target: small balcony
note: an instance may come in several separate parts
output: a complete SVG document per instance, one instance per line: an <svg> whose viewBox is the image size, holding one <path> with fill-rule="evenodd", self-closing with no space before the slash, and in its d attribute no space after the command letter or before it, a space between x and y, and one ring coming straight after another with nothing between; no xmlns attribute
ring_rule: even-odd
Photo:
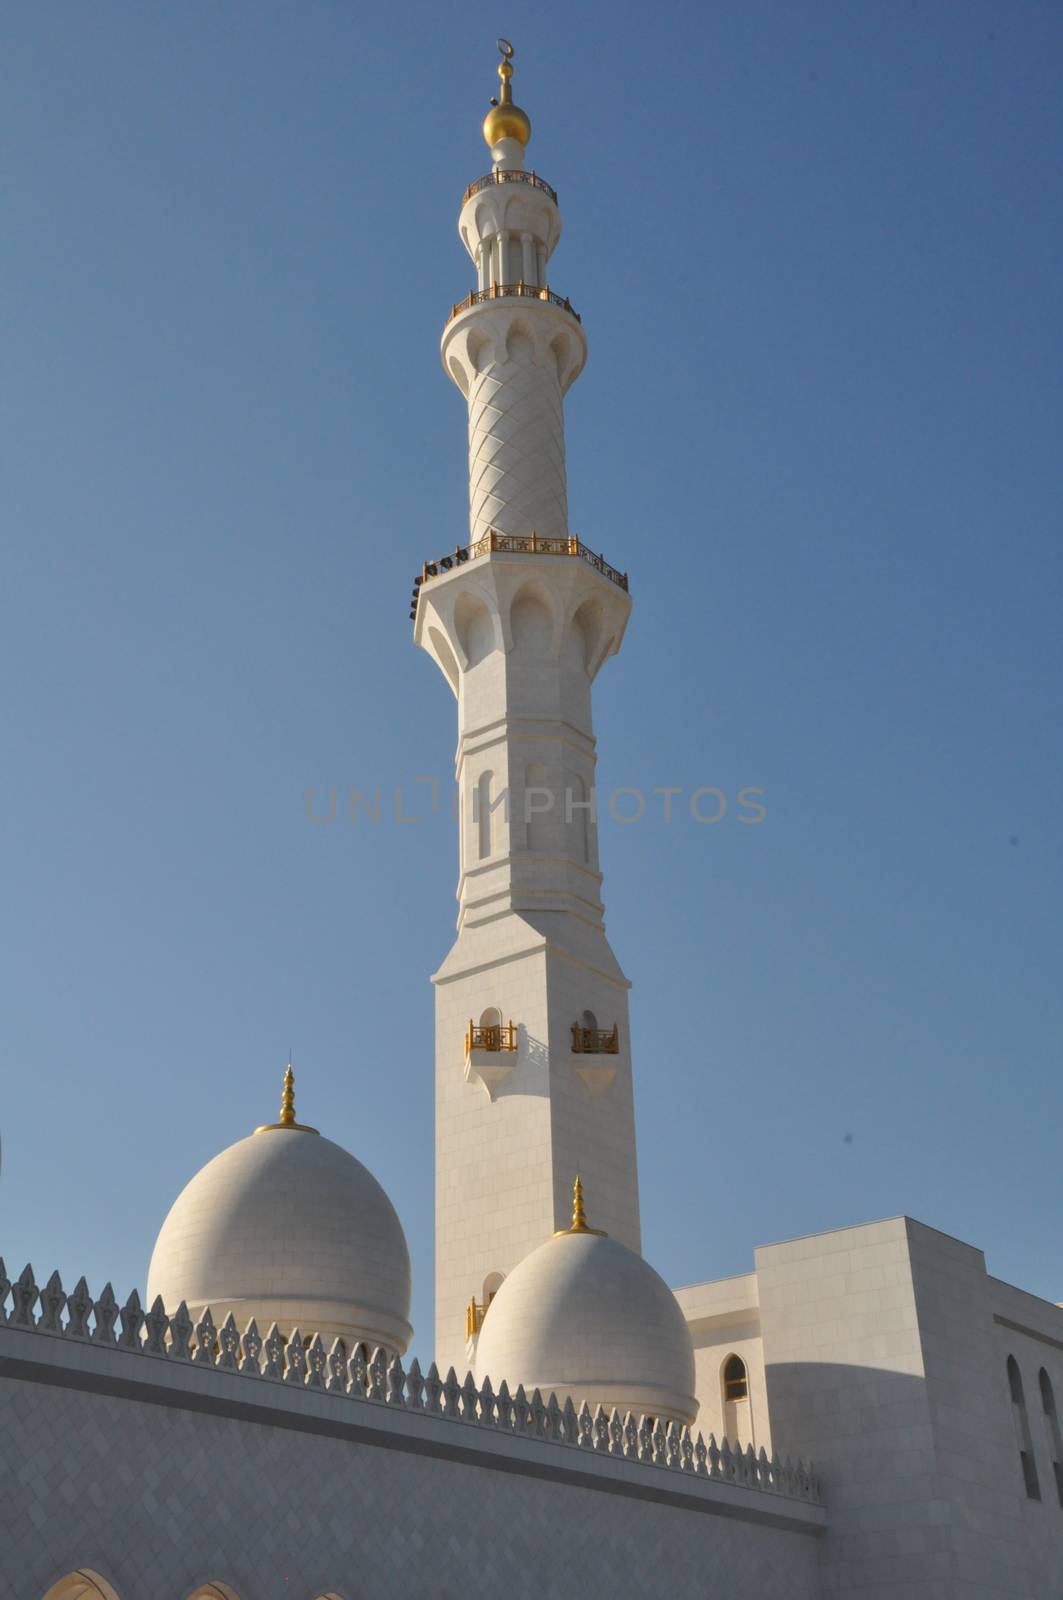
<svg viewBox="0 0 1063 1600"><path fill-rule="evenodd" d="M615 1022L611 1030L599 1029L592 1013L586 1012L583 1022L572 1024L571 1031L574 1072L582 1081L589 1096L595 1098L608 1090L616 1077L619 1049L619 1027Z"/></svg>
<svg viewBox="0 0 1063 1600"><path fill-rule="evenodd" d="M612 1030L583 1027L578 1024L572 1024L572 1049L574 1053L585 1055L618 1054L619 1048L618 1024L614 1024Z"/></svg>
<svg viewBox="0 0 1063 1600"><path fill-rule="evenodd" d="M470 1018L465 1037L465 1077L467 1082L479 1082L492 1102L503 1085L516 1068L519 1028L512 1020L506 1023L476 1023Z"/></svg>
<svg viewBox="0 0 1063 1600"><path fill-rule="evenodd" d="M470 1018L465 1041L466 1057L474 1050L490 1052L516 1051L518 1032L516 1025L510 1020L507 1024L487 1025L477 1025Z"/></svg>

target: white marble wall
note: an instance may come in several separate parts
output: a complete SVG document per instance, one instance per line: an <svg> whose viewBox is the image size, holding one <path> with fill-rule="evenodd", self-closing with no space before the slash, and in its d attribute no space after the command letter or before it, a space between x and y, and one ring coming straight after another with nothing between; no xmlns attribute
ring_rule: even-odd
<svg viewBox="0 0 1063 1600"><path fill-rule="evenodd" d="M183 1600L210 1580L226 1585L239 1600L312 1600L325 1593L366 1600L430 1600L482 1594L597 1600L629 1593L672 1600L727 1593L729 1600L812 1600L816 1595L815 1550L824 1515L816 1505L492 1431L304 1389L0 1326L0 1583L6 1600L39 1600L63 1574L82 1567L101 1573L122 1600Z"/></svg>
<svg viewBox="0 0 1063 1600"><path fill-rule="evenodd" d="M821 1550L823 1594L861 1600L895 1595L920 1600L1056 1600L1063 1591L1063 1508L1046 1494L1036 1503L1025 1497L1011 1417L1005 1360L1022 1334L1001 1325L999 1306L1025 1302L1026 1322L1040 1329L1023 1358L1032 1392L1039 1362L1063 1353L1063 1313L988 1279L980 1251L904 1217L760 1249L756 1254L762 1334L773 1442L776 1450L814 1453L830 1509L829 1531Z"/></svg>

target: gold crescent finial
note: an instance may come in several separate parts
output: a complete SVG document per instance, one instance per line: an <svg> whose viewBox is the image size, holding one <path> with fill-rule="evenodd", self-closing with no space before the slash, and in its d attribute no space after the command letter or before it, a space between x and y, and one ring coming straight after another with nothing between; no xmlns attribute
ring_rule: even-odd
<svg viewBox="0 0 1063 1600"><path fill-rule="evenodd" d="M284 1075L279 1118L277 1123L262 1125L255 1129L256 1134L268 1131L280 1131L285 1130L309 1132L317 1134L318 1130L298 1123L296 1119L294 1088L294 1074L291 1060L289 1059Z"/></svg>
<svg viewBox="0 0 1063 1600"><path fill-rule="evenodd" d="M501 58L497 71L501 82L499 100L492 100L492 107L484 121L483 132L485 140L492 150L503 139L513 139L523 146L527 146L531 133L530 120L524 111L513 103L511 85L513 70L512 60L514 53L514 46L505 37L498 37L497 45Z"/></svg>
<svg viewBox="0 0 1063 1600"><path fill-rule="evenodd" d="M585 1212L581 1177L577 1174L573 1187L572 1218L570 1227L559 1231L553 1236L558 1237L563 1235L584 1234L604 1236L604 1230L589 1227Z"/></svg>

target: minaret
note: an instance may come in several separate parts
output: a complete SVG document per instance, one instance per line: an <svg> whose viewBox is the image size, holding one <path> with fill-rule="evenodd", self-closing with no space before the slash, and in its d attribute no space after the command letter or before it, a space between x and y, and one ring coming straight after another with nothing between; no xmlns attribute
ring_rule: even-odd
<svg viewBox="0 0 1063 1600"><path fill-rule="evenodd" d="M441 1368L470 1365L484 1303L519 1261L569 1220L573 1173L581 1173L595 1196L596 1218L612 1237L639 1251L640 1234L627 999L628 984L605 937L593 800L596 762L590 687L602 663L620 647L630 608L627 579L569 532L562 400L586 362L586 339L577 313L549 284L547 267L562 230L555 191L523 162L532 127L511 96L512 48L502 39L501 94L483 123L493 169L465 190L458 232L477 269L477 289L452 309L442 336L442 365L468 401L470 542L424 567L414 596L415 640L438 664L458 700L459 863L457 940L433 980L436 990L436 1353Z"/></svg>

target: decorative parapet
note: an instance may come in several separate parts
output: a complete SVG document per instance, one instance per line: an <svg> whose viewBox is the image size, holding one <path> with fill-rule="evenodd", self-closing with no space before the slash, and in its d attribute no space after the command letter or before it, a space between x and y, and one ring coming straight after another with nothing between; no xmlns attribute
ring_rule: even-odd
<svg viewBox="0 0 1063 1600"><path fill-rule="evenodd" d="M263 1338L253 1319L241 1335L230 1312L219 1329L208 1307L194 1324L184 1301L171 1317L158 1296L146 1313L135 1290L120 1308L109 1283L94 1300L83 1276L68 1296L56 1272L40 1288L30 1266L12 1283L0 1257L0 1325L50 1339L102 1345L130 1356L228 1372L236 1379L333 1394L351 1401L392 1407L480 1429L609 1456L695 1478L717 1480L793 1500L819 1502L818 1485L810 1465L739 1448L674 1423L582 1405L518 1388L513 1394L504 1380L496 1392L488 1378L478 1387L470 1372L462 1383L452 1368L441 1378L434 1361L425 1375L415 1357L407 1367L379 1346L371 1352L361 1344L349 1355L339 1339L327 1351L319 1333L305 1341L297 1328L285 1339L274 1324Z"/></svg>

